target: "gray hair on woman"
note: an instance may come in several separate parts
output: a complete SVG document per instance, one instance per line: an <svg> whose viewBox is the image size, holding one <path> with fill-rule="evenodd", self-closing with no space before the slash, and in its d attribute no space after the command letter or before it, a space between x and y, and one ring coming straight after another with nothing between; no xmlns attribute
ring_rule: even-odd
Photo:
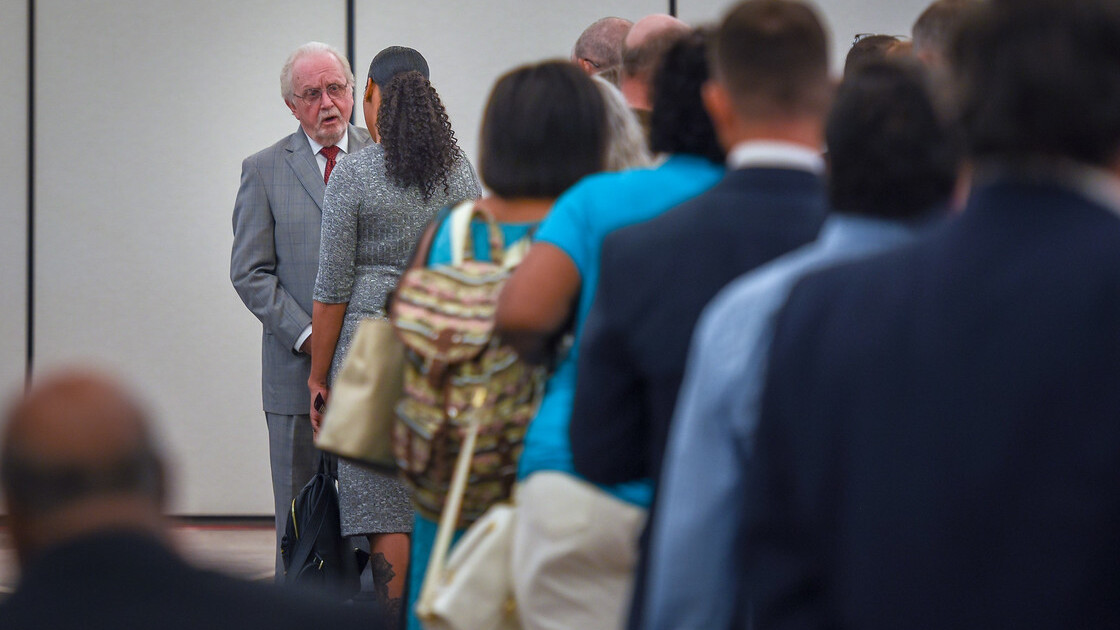
<svg viewBox="0 0 1120 630"><path fill-rule="evenodd" d="M608 135L604 160L604 169L608 171L618 171L649 166L653 163L644 130L619 89L606 80L598 76L592 76L593 81L603 97L606 113L606 126Z"/></svg>

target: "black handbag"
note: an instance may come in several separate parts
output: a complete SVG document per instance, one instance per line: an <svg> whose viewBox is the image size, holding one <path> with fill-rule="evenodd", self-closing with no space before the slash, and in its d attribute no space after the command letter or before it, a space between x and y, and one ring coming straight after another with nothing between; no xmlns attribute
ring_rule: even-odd
<svg viewBox="0 0 1120 630"><path fill-rule="evenodd" d="M285 572L283 584L316 590L324 595L341 600L351 599L360 589L360 575L370 555L352 546L341 534L336 474L332 471L327 456L321 453L318 472L293 500L280 547Z"/></svg>

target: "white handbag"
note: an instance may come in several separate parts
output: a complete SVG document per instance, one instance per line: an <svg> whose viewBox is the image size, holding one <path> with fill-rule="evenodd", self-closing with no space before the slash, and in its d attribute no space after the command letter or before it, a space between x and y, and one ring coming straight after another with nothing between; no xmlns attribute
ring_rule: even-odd
<svg viewBox="0 0 1120 630"><path fill-rule="evenodd" d="M415 609L418 618L426 630L518 630L521 626L513 595L512 572L512 541L517 514L515 506L507 503L494 505L466 531L448 560L447 554L459 514L479 429L478 421L472 421L457 460L446 504L442 513L426 575Z"/></svg>

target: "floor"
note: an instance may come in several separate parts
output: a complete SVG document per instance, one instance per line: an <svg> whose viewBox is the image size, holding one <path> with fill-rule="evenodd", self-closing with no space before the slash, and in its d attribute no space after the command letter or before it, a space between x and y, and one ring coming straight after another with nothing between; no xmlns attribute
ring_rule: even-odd
<svg viewBox="0 0 1120 630"><path fill-rule="evenodd" d="M274 556L275 532L272 518L235 520L194 520L177 523L172 531L175 543L187 559L200 566L220 571L249 580L272 581L274 574ZM0 527L0 596L10 591L18 579L18 570L14 553L9 542L6 530Z"/></svg>

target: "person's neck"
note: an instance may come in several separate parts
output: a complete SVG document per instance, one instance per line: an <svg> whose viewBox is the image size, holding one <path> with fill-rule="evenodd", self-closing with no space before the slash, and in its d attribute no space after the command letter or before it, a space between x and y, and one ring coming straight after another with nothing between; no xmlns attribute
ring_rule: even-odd
<svg viewBox="0 0 1120 630"><path fill-rule="evenodd" d="M772 120L752 121L739 120L734 128L726 134L725 145L729 149L746 142L762 141L781 142L798 145L814 151L821 151L823 144L823 122L815 118L801 117Z"/></svg>
<svg viewBox="0 0 1120 630"><path fill-rule="evenodd" d="M555 202L554 198L505 198L497 196L489 196L476 201L477 205L487 211L499 222L512 223L528 223L540 221L546 216Z"/></svg>
<svg viewBox="0 0 1120 630"><path fill-rule="evenodd" d="M632 109L643 110L647 111L652 109L649 97L649 87L647 83L639 77L623 76L620 81L619 88L626 101Z"/></svg>

